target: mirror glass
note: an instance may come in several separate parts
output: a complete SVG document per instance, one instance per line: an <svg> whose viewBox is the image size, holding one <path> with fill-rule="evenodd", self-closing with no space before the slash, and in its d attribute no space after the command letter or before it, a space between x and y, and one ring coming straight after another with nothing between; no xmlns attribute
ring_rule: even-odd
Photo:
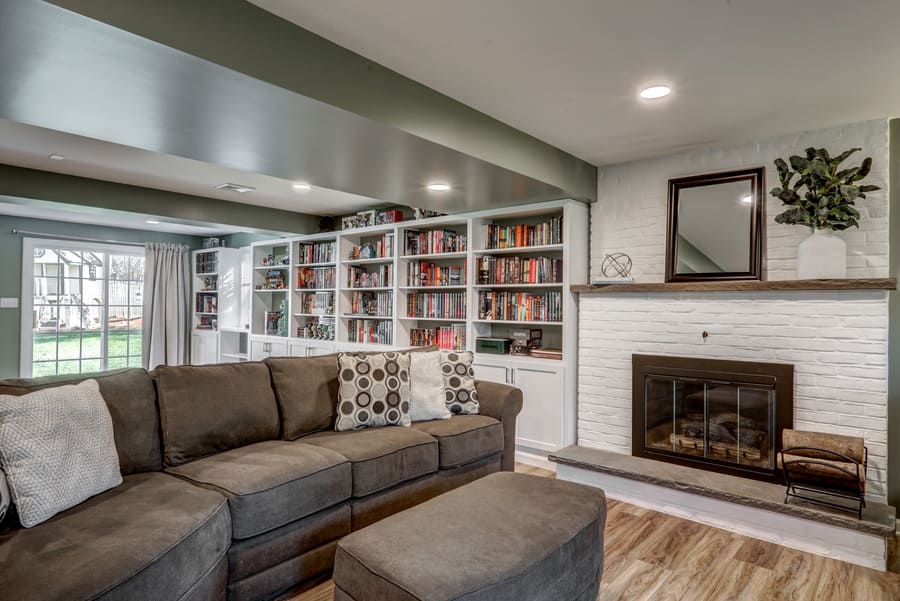
<svg viewBox="0 0 900 601"><path fill-rule="evenodd" d="M763 168L696 176L670 180L669 203L669 227L667 245L667 281L713 280L720 279L761 279L762 220L764 200Z"/></svg>

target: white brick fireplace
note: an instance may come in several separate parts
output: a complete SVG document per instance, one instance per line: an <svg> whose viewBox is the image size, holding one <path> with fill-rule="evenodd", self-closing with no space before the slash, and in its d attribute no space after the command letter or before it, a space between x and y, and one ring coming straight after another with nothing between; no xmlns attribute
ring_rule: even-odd
<svg viewBox="0 0 900 601"><path fill-rule="evenodd" d="M886 476L887 408L888 293L884 291L820 291L690 292L582 294L580 300L578 445L631 454L631 357L632 353L787 363L795 365L794 428L864 436L869 452L868 497L884 501ZM600 277L600 263L607 252L626 252L634 261L633 275L636 282L663 282L668 179L675 177L765 165L767 190L778 184L772 164L775 158L800 153L808 146L823 146L834 152L860 146L864 150L853 158L872 155L875 167L866 182L883 187L861 204L861 229L842 234L848 245L848 278L888 277L888 123L884 119L816 132L792 135L737 147L698 151L601 169L598 200L592 209L592 277ZM770 197L767 206L767 280L795 279L796 245L806 234L805 228L777 225L773 217L781 211L780 202Z"/></svg>

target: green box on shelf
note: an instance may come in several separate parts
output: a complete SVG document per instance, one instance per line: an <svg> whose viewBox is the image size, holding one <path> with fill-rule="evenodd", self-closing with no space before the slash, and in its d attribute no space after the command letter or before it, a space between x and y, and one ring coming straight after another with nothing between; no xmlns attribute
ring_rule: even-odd
<svg viewBox="0 0 900 601"><path fill-rule="evenodd" d="M476 352L480 353L499 354L507 354L510 352L511 342L510 338L494 338L480 337L476 339Z"/></svg>

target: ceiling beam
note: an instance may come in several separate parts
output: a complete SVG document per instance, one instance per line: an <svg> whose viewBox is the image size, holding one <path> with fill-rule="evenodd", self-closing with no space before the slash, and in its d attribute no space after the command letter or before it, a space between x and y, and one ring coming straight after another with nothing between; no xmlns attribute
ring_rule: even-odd
<svg viewBox="0 0 900 601"><path fill-rule="evenodd" d="M265 233L317 233L319 218L300 213L166 191L0 164L0 195L41 202L63 203L100 210L122 211L169 219L190 224L214 224L232 226L237 230L253 229Z"/></svg>
<svg viewBox="0 0 900 601"><path fill-rule="evenodd" d="M155 0L151 3L144 0L49 0L52 4L285 89L351 112L537 180L564 191L564 195L590 202L596 198L596 167L563 151L314 34L242 0Z"/></svg>

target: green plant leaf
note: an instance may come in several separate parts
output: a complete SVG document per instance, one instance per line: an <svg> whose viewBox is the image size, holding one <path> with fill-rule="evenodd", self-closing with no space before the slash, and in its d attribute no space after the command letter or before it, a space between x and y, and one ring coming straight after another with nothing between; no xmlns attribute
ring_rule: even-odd
<svg viewBox="0 0 900 601"><path fill-rule="evenodd" d="M807 167L808 160L798 155L794 155L789 158L791 168L798 172L803 171Z"/></svg>
<svg viewBox="0 0 900 601"><path fill-rule="evenodd" d="M839 164L848 158L854 153L861 150L861 148L851 148L834 158L835 164Z"/></svg>
<svg viewBox="0 0 900 601"><path fill-rule="evenodd" d="M807 163L807 168L809 172L820 177L827 177L829 174L828 170L828 166L826 162L819 158L815 158Z"/></svg>
<svg viewBox="0 0 900 601"><path fill-rule="evenodd" d="M844 184L839 186L840 192L844 199L848 200L852 200L859 197L860 192L860 188L857 186Z"/></svg>
<svg viewBox="0 0 900 601"><path fill-rule="evenodd" d="M861 193L865 193L879 190L881 189L879 186L875 185L860 185L859 189Z"/></svg>
<svg viewBox="0 0 900 601"><path fill-rule="evenodd" d="M813 147L809 147L805 149L806 158L809 160L813 160L817 155L816 149Z"/></svg>
<svg viewBox="0 0 900 601"><path fill-rule="evenodd" d="M866 157L862 162L859 168L859 170L855 177L855 180L859 180L867 176L870 172L872 165L872 157Z"/></svg>

